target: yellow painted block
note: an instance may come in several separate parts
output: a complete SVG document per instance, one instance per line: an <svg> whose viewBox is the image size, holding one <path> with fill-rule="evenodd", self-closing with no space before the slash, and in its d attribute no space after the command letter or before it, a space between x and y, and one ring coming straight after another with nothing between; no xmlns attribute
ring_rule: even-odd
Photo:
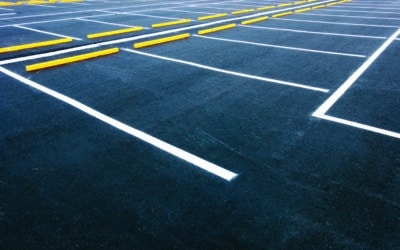
<svg viewBox="0 0 400 250"><path fill-rule="evenodd" d="M307 3L307 1L298 1L293 3L295 5L301 5Z"/></svg>
<svg viewBox="0 0 400 250"><path fill-rule="evenodd" d="M58 39L40 42L19 45L2 48L0 48L0 54L3 53L12 52L30 49L49 46L55 45L72 42L72 38L61 38L63 39Z"/></svg>
<svg viewBox="0 0 400 250"><path fill-rule="evenodd" d="M306 2L316 2L318 0L309 0Z"/></svg>
<svg viewBox="0 0 400 250"><path fill-rule="evenodd" d="M326 7L325 5L320 5L316 6L313 6L312 9L315 10L313 9L318 9Z"/></svg>
<svg viewBox="0 0 400 250"><path fill-rule="evenodd" d="M143 27L133 27L131 28L121 29L98 33L89 34L88 33L87 38L90 39L105 37L110 36L123 34L135 32L143 30Z"/></svg>
<svg viewBox="0 0 400 250"><path fill-rule="evenodd" d="M102 50L84 54L68 57L49 61L30 65L27 65L25 68L28 72L40 70L68 64L82 61L90 59L104 56L118 53L120 49L116 48L112 48L110 49Z"/></svg>
<svg viewBox="0 0 400 250"><path fill-rule="evenodd" d="M326 4L326 6L329 6L327 7L332 6L339 4L336 2L333 2L331 3Z"/></svg>
<svg viewBox="0 0 400 250"><path fill-rule="evenodd" d="M0 2L0 7L6 7L18 5L16 3L12 2Z"/></svg>
<svg viewBox="0 0 400 250"><path fill-rule="evenodd" d="M278 7L285 7L292 6L292 3L286 3L282 4L279 4Z"/></svg>
<svg viewBox="0 0 400 250"><path fill-rule="evenodd" d="M217 14L205 16L198 17L197 19L200 21L212 19L224 17L228 15L227 13L219 13L221 14Z"/></svg>
<svg viewBox="0 0 400 250"><path fill-rule="evenodd" d="M311 10L311 8L305 8L296 10L295 9L295 13L301 13L306 12Z"/></svg>
<svg viewBox="0 0 400 250"><path fill-rule="evenodd" d="M30 5L34 5L38 4L41 5L46 4L50 4L50 2L44 1L35 0L33 1L28 1L27 4Z"/></svg>
<svg viewBox="0 0 400 250"><path fill-rule="evenodd" d="M158 28L170 26L183 24L188 23L189 23L193 20L189 19L181 19L181 20L166 22L154 24L153 23L152 28Z"/></svg>
<svg viewBox="0 0 400 250"><path fill-rule="evenodd" d="M256 10L252 9L243 9L245 10L240 10L231 12L232 16L233 15L243 14L253 12Z"/></svg>
<svg viewBox="0 0 400 250"><path fill-rule="evenodd" d="M232 23L232 24L225 25L212 28L202 30L198 31L199 36L200 35L202 35L206 34L220 31L230 29L236 27L236 24Z"/></svg>
<svg viewBox="0 0 400 250"><path fill-rule="evenodd" d="M261 11L266 10L274 9L276 7L273 5L269 5L271 6L265 6L257 8L257 10Z"/></svg>
<svg viewBox="0 0 400 250"><path fill-rule="evenodd" d="M293 14L292 13L290 10L289 12L285 12L276 14L271 17L273 18L277 18L289 15Z"/></svg>
<svg viewBox="0 0 400 250"><path fill-rule="evenodd" d="M143 42L135 43L133 47L137 49L161 44L174 41L185 39L190 37L190 33L183 33L185 34L181 34L167 37L151 40Z"/></svg>
<svg viewBox="0 0 400 250"><path fill-rule="evenodd" d="M267 16L263 16L265 17L253 18L255 19L246 20L241 22L242 25L246 25L258 22L264 21L268 19L269 17Z"/></svg>

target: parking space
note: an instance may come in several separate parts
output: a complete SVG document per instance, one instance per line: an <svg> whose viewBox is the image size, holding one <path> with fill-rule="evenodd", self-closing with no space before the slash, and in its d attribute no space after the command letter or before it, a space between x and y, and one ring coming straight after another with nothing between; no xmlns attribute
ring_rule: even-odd
<svg viewBox="0 0 400 250"><path fill-rule="evenodd" d="M355 82L354 87L350 89L346 96L337 103L329 112L330 115L335 115L350 120L380 128L396 132L400 132L399 122L396 115L393 115L395 107L399 105L398 91L396 87L396 82L397 74L396 70L399 66L397 60L399 48L399 43L393 43L387 50L361 78Z"/></svg>
<svg viewBox="0 0 400 250"><path fill-rule="evenodd" d="M312 248L393 249L399 247L399 203L400 129L395 107L399 105L396 70L399 53L400 16L394 13L399 4L388 1L233 1L116 1L87 0L83 2L2 7L0 14L0 32L5 35L0 48L70 37L72 42L0 53L0 127L3 132L0 138L0 248L14 246L18 248L191 248L195 249ZM86 35L139 26L144 30L89 39ZM156 28L151 25L183 19L192 21ZM45 69L28 71L26 67L47 62L53 66ZM199 34L206 29L227 25L235 25L205 35ZM189 34L183 38L157 45L159 39L168 39L179 34ZM115 52L89 59L90 54L112 48ZM245 25L240 22L268 15L267 20ZM227 14L199 21L199 17L222 13ZM138 49L134 45L147 41L153 45ZM273 15L288 11L294 12L278 18ZM302 14L294 11L309 7ZM256 9L266 6L274 6L267 10ZM55 67L56 58L63 63Z"/></svg>

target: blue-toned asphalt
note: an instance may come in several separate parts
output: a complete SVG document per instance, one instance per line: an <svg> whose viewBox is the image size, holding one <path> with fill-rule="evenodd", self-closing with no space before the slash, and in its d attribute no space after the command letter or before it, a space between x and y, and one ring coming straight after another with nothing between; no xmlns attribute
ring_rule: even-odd
<svg viewBox="0 0 400 250"><path fill-rule="evenodd" d="M50 57L3 65L7 69L83 103L103 113L239 174L237 180L227 182L182 161L5 75L0 73L0 249L293 249L399 249L400 180L400 140L311 117L311 113L319 107L367 58L322 54L243 44L192 37L186 40L143 49L142 52L193 62L227 70L288 81L329 89L327 93L280 85L226 74L123 51L115 55L27 74L24 68L27 64L98 50L90 49ZM398 59L399 41L395 41L327 114L399 132L400 128L397 117L398 96ZM369 56L383 43L384 39L355 38L236 27L210 36L276 45L359 54ZM84 38L69 44L0 56L2 60L93 43L85 39L86 34L114 29L119 27L74 20L25 26L32 28ZM295 22L270 19L255 26L388 37L396 28L363 27ZM0 31L7 34L0 47L55 38L49 35L4 26ZM153 23L169 20L137 16L115 15L90 19L127 25L142 25L148 27ZM155 10L143 14L184 18L202 15ZM287 18L341 22L343 18L294 15ZM383 22L357 19L356 23L400 25L389 20ZM37 6L21 6L20 12L39 10ZM191 8L182 6L179 10L208 11L200 6ZM132 41L115 45L115 47L132 49ZM109 7L113 4L96 2L96 9ZM350 9L357 0L336 8ZM132 8L112 11L134 11L153 7ZM82 10L76 3L65 11ZM31 22L33 19L3 22ZM155 30L146 30L139 34L147 34ZM167 6L176 6L170 0Z"/></svg>

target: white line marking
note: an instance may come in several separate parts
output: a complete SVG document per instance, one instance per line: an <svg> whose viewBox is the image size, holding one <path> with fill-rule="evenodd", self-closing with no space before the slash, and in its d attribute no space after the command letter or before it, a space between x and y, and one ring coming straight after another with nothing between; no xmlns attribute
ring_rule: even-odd
<svg viewBox="0 0 400 250"><path fill-rule="evenodd" d="M110 10L117 10L133 8L142 7L154 6L154 5L158 6L163 5L168 5L170 4L175 5L179 3L156 3L154 4L143 5L123 6L124 7L120 6L111 8L97 9L89 10L73 11L63 12L51 13L35 15L20 16L16 17L8 18L0 18L0 20L16 19L20 19L29 18L53 16L69 14L75 14L89 12L94 12Z"/></svg>
<svg viewBox="0 0 400 250"><path fill-rule="evenodd" d="M136 16L138 16L149 17L163 19L175 20L179 20L183 18L176 18L161 16L151 15L143 14L131 13L127 12L123 12L119 14L129 15Z"/></svg>
<svg viewBox="0 0 400 250"><path fill-rule="evenodd" d="M224 5L235 6L235 8L239 8L237 9L244 8L255 8L254 5L248 5L247 3L247 5L232 3L223 3ZM222 4L218 2L216 3L209 3L212 4Z"/></svg>
<svg viewBox="0 0 400 250"><path fill-rule="evenodd" d="M70 37L75 40L82 40L82 39L70 36L58 34L56 33L49 32L36 29L23 26L19 25L14 25L14 27L18 28L32 31L44 34L53 35L51 36L61 37L65 38Z"/></svg>
<svg viewBox="0 0 400 250"><path fill-rule="evenodd" d="M174 12L191 13L202 14L208 15L209 14L215 14L210 12L206 12L190 11L178 10L174 9L174 7L170 8L163 8L159 10L162 10Z"/></svg>
<svg viewBox="0 0 400 250"><path fill-rule="evenodd" d="M115 23L101 21L88 19L84 18L75 18L78 20L89 22L104 24L113 26L126 27L130 27L128 28L135 27L139 27L137 26L127 25ZM150 28L144 27L142 28L144 29L148 29Z"/></svg>
<svg viewBox="0 0 400 250"><path fill-rule="evenodd" d="M237 25L239 26L247 28L255 28L269 30L285 31L289 32L302 33L311 34L326 35L333 36L352 37L359 38L378 39L386 39L386 37L376 36L357 35L355 34L336 33L324 32L319 32L303 30L299 30L280 28L274 28L261 26L251 25Z"/></svg>
<svg viewBox="0 0 400 250"><path fill-rule="evenodd" d="M33 4L29 4L27 5L32 6L44 7L49 8L58 8L56 6L48 5Z"/></svg>
<svg viewBox="0 0 400 250"><path fill-rule="evenodd" d="M212 7L207 6L203 6L199 5L201 6L189 6L185 8L199 8L212 9L219 10L228 11L232 11L237 9L235 8L226 8L216 7L212 6Z"/></svg>
<svg viewBox="0 0 400 250"><path fill-rule="evenodd" d="M16 25L28 25L35 24L48 23L64 21L74 20L77 18L85 18L98 17L111 16L116 14L99 14L97 15L86 16L80 17L75 17L59 19L48 20L40 21L28 22L24 23L12 24L4 25L0 25L0 28L6 27L10 27Z"/></svg>
<svg viewBox="0 0 400 250"><path fill-rule="evenodd" d="M307 13L302 13L302 15L309 16L321 16L338 17L350 18L367 19L371 19L388 20L400 20L400 18L381 17L364 16L360 16L352 15L351 16L345 15L341 15L325 14Z"/></svg>
<svg viewBox="0 0 400 250"><path fill-rule="evenodd" d="M351 6L351 9L372 9L373 11L380 10L392 10L390 11L400 10L397 8L398 9L394 8L384 8L380 7L380 8L373 7L357 6ZM339 6L335 8L340 9L344 8L342 7L344 6L339 7ZM350 9L350 6L346 6L349 7Z"/></svg>
<svg viewBox="0 0 400 250"><path fill-rule="evenodd" d="M388 8L397 9L394 7L400 7L399 5L383 4L357 4L353 3L351 6L351 7L364 6L371 7L377 9L382 9L386 7Z"/></svg>
<svg viewBox="0 0 400 250"><path fill-rule="evenodd" d="M356 26L372 27L387 28L398 28L398 26L390 25L374 25L368 24L352 23L334 22L323 21L319 21L307 20L291 18L292 19L282 18L278 18L273 20L285 21L300 22L318 23L329 24L339 25Z"/></svg>
<svg viewBox="0 0 400 250"><path fill-rule="evenodd" d="M17 13L3 13L5 14L0 14L0 16L6 16L10 15L14 15Z"/></svg>
<svg viewBox="0 0 400 250"><path fill-rule="evenodd" d="M398 12L394 12L378 11L364 11L350 10L339 8L341 9L330 9L324 8L326 9L321 9L318 11L323 12L343 12L360 13L365 13L382 14L395 14L399 15L399 13Z"/></svg>
<svg viewBox="0 0 400 250"><path fill-rule="evenodd" d="M325 115L317 116L317 117L322 119L327 120L345 125L372 132L400 139L400 133L395 132L384 129L379 128L356 122L340 118L327 115L323 114Z"/></svg>
<svg viewBox="0 0 400 250"><path fill-rule="evenodd" d="M134 137L154 146L155 147L185 161L228 181L232 180L238 176L237 174L214 164L161 140L141 131L119 121L96 110L78 101L60 93L48 88L33 81L17 74L2 67L0 67L0 71L9 76L31 87L57 99L97 119Z"/></svg>
<svg viewBox="0 0 400 250"><path fill-rule="evenodd" d="M295 87L305 89L327 93L330 90L321 88L290 82L278 80L270 78L263 77L242 73L223 69L205 65L188 61L167 57L157 55L136 50L129 49L125 48L120 49L127 52L128 52L159 59L183 64L216 72L247 78L261 81L270 83L274 83L279 85L283 85Z"/></svg>
<svg viewBox="0 0 400 250"><path fill-rule="evenodd" d="M218 38L209 36L205 36L193 35L194 36L200 38L215 40L237 43L246 44L258 46L275 48L282 49L306 52L324 54L335 55L352 57L365 58L366 56L364 55L352 54L336 52L317 50L309 49L294 47L283 46L277 45L268 44L252 42L240 40L235 40L222 38Z"/></svg>
<svg viewBox="0 0 400 250"><path fill-rule="evenodd" d="M13 9L1 8L0 9L0 10L11 11L15 11Z"/></svg>
<svg viewBox="0 0 400 250"><path fill-rule="evenodd" d="M312 115L316 117L319 117L325 114L343 94L347 91L372 64L384 51L395 39L400 33L400 28L395 33L390 36L359 68L332 94Z"/></svg>

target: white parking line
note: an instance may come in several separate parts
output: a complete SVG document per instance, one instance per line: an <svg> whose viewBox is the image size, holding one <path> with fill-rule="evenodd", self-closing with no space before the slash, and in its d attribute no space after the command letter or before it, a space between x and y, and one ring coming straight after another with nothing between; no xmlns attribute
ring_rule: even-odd
<svg viewBox="0 0 400 250"><path fill-rule="evenodd" d="M358 38L375 39L386 39L386 37L378 36L357 35L355 34L337 33L325 32L321 32L302 30L295 29L277 28L267 27L263 26L249 25L237 25L239 26L248 28L252 28L270 30L284 31L288 32L301 33L311 34L326 35L331 36L350 37Z"/></svg>
<svg viewBox="0 0 400 250"><path fill-rule="evenodd" d="M400 13L396 12L382 11L376 11L370 10L372 11L353 10L341 9L343 8L337 9L330 9L326 8L324 9L320 9L319 12L339 12L343 13L344 12L359 13L382 14L395 14L400 15Z"/></svg>
<svg viewBox="0 0 400 250"><path fill-rule="evenodd" d="M121 14L134 16L138 16L149 17L163 19L175 20L179 20L183 18L177 18L162 16L150 15L144 14L132 13L126 12L122 12L124 13L119 13Z"/></svg>
<svg viewBox="0 0 400 250"><path fill-rule="evenodd" d="M247 44L252 45L264 47L268 47L282 49L298 51L313 53L325 54L343 56L352 57L363 58L367 57L365 55L353 54L337 52L318 50L308 49L296 47L283 46L270 44L252 42L248 41L238 40L229 39L206 36L192 35L199 38L215 40L230 42L235 43Z"/></svg>
<svg viewBox="0 0 400 250"><path fill-rule="evenodd" d="M363 19L370 19L387 20L400 20L400 18L384 17L365 16L350 15L340 15L326 14L308 13L302 13L302 15L309 16L319 16L336 17L352 18Z"/></svg>
<svg viewBox="0 0 400 250"><path fill-rule="evenodd" d="M212 12L205 12L191 11L187 11L174 9L174 7L170 8L163 8L159 10L162 10L174 12L190 13L195 14L204 14L206 15L211 14L215 14Z"/></svg>
<svg viewBox="0 0 400 250"><path fill-rule="evenodd" d="M330 90L326 89L312 86L296 83L285 81L264 77L238 72L227 70L206 65L192 62L184 60L177 59L169 57L161 56L155 54L143 52L141 51L124 48L120 49L129 53L133 53L145 56L173 62L187 65L216 72L242 77L274 84L283 85L299 88L327 93Z"/></svg>
<svg viewBox="0 0 400 250"><path fill-rule="evenodd" d="M325 115L328 111L347 91L361 76L392 43L400 33L400 29L399 29L389 37L357 70L326 100L311 116L317 117L323 119L327 119L347 125L355 127L373 132L382 134L398 138L397 133L391 132L390 133L385 130L379 129L375 129L374 127L353 122L349 122L343 119L339 118L334 118L331 116Z"/></svg>
<svg viewBox="0 0 400 250"><path fill-rule="evenodd" d="M360 129L387 136L393 137L399 139L400 139L400 133L372 126L344 119L324 114L323 115L315 116L316 117L326 120L353 127Z"/></svg>
<svg viewBox="0 0 400 250"><path fill-rule="evenodd" d="M400 8L377 8L373 7L357 6L348 6L349 8L354 9L370 9L374 11L379 10L392 10L390 11L400 10ZM343 7L338 7L340 6L336 7L337 9L341 9Z"/></svg>
<svg viewBox="0 0 400 250"><path fill-rule="evenodd" d="M54 13L50 13L34 15L21 16L5 18L0 18L0 20L22 19L29 18L43 17L54 16L74 14L92 12L97 12L113 10L117 10L133 8L144 7L155 6L159 7L161 5L176 5L180 3L181 2L178 2L174 3L156 3L152 4L138 5L122 6L106 8L94 9L90 9L75 11L58 12Z"/></svg>
<svg viewBox="0 0 400 250"><path fill-rule="evenodd" d="M35 24L48 23L64 21L74 20L77 18L86 18L97 17L101 17L114 15L116 14L96 14L98 15L94 15L79 17L75 17L59 19L48 20L40 21L36 21L23 23L13 24L4 25L0 25L0 28L7 27L11 27L15 25L28 25Z"/></svg>
<svg viewBox="0 0 400 250"><path fill-rule="evenodd" d="M89 22L104 24L113 26L126 27L136 27L138 26L127 25L115 23L101 21L88 19L86 18L75 18L78 20ZM150 28L144 27L142 28L147 29L148 29Z"/></svg>
<svg viewBox="0 0 400 250"><path fill-rule="evenodd" d="M5 16L14 15L17 13L3 13L5 14L0 14L0 16Z"/></svg>
<svg viewBox="0 0 400 250"><path fill-rule="evenodd" d="M239 175L228 170L203 159L199 157L163 141L144 132L119 121L96 110L78 101L44 86L40 84L15 73L0 66L0 71L24 84L29 86L39 91L55 98L107 124L132 136L153 146L176 157L219 177L230 182Z"/></svg>
<svg viewBox="0 0 400 250"><path fill-rule="evenodd" d="M64 35L56 33L49 32L36 29L23 26L19 25L15 25L12 27L14 27L27 30L33 31L39 33L51 35L53 36L66 38L69 37L75 40L84 40L80 38L79 38L66 35Z"/></svg>
<svg viewBox="0 0 400 250"><path fill-rule="evenodd" d="M33 5L29 5L32 6L42 7L51 8L58 8L56 6L50 5L45 5L35 4Z"/></svg>
<svg viewBox="0 0 400 250"><path fill-rule="evenodd" d="M277 20L282 21L301 22L315 23L326 24L338 25L351 26L371 27L384 28L398 28L398 26L392 25L375 25L369 24L355 23L339 22L335 22L321 21L307 20L292 18L289 19L285 18L278 18L274 20Z"/></svg>
<svg viewBox="0 0 400 250"><path fill-rule="evenodd" d="M0 9L0 10L9 11L15 11L13 9L1 8Z"/></svg>

